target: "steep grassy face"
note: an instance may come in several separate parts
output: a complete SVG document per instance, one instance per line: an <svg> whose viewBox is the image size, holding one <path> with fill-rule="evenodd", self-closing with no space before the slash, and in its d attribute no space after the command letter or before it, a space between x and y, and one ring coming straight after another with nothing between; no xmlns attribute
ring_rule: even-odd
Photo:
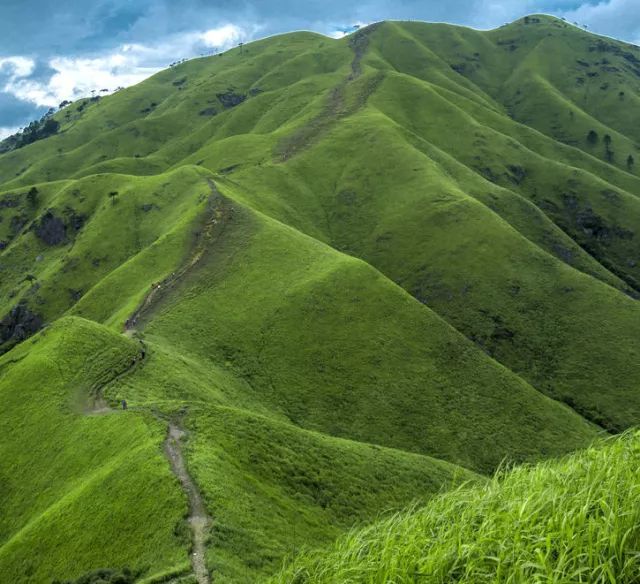
<svg viewBox="0 0 640 584"><path fill-rule="evenodd" d="M466 583L550 581L603 582L635 582L640 566L637 550L639 544L637 499L640 494L640 485L634 467L639 462L638 433L629 434L560 461L506 471L484 486L454 491L436 499L423 508L399 514L342 538L327 553L303 554L271 582L327 583L348 582L360 583L409 582L420 580L431 583L462 582Z"/></svg>
<svg viewBox="0 0 640 584"><path fill-rule="evenodd" d="M149 415L87 415L93 389L101 387L133 360L138 351L135 343L94 323L73 317L66 317L0 359L0 385L2 440L0 447L0 484L2 492L0 527L0 570L3 580L17 582L50 582L53 577L78 574L103 565L134 565L151 571L185 560L184 547L188 542L181 527L187 504L158 449L164 434L163 426Z"/></svg>
<svg viewBox="0 0 640 584"><path fill-rule="evenodd" d="M409 499L427 500L434 494L468 481L481 482L479 477L461 468L432 458L354 441L336 439L320 433L301 430L294 425L230 408L214 408L195 412L189 427L195 437L189 451L193 472L205 495L207 505L215 519L207 558L216 580L223 582L256 582L278 569L284 558L302 548L331 542L352 525L368 521L379 512L404 506Z"/></svg>
<svg viewBox="0 0 640 584"><path fill-rule="evenodd" d="M438 456L476 470L491 471L506 455L518 458L580 445L592 435L593 430L571 411L545 398L485 355L430 311L365 264L344 255L292 229L235 205L226 211L224 232L213 244L202 264L180 281L174 292L158 302L144 329L148 340L159 339L196 360L214 360L247 382L245 396L299 426L347 438Z"/></svg>
<svg viewBox="0 0 640 584"><path fill-rule="evenodd" d="M633 424L640 410L636 388L639 372L635 356L640 314L637 302L619 291L627 288L571 241L541 213L521 199L462 174L462 184L452 180L448 171L456 166L432 148L420 150L399 142L400 132L379 115L361 113L332 134L333 142L313 148L293 163L296 177L306 175L312 159L322 159L324 170L331 165L331 153L336 144L350 155L335 164L335 172L314 174L312 181L329 216L316 218L334 246L365 259L422 302L434 309L492 356L527 379L535 387L553 397L574 405L585 416L611 430ZM276 169L271 180L260 177L273 194L296 187ZM367 143L359 144L351 139L355 127L367 134ZM572 267L550 253L576 254ZM532 234L519 232L515 227L528 220ZM405 177L401 190L397 188L396 172ZM389 153L384 145L396 141L399 145ZM604 280L579 271L579 266ZM593 351L603 358L594 362ZM520 217L517 223L512 218L517 212Z"/></svg>
<svg viewBox="0 0 640 584"><path fill-rule="evenodd" d="M76 102L55 114L57 133L0 155L0 391L6 406L0 414L8 436L0 447L0 573L19 583L100 577L97 569L147 582L195 580L208 570L218 582L258 582L274 574L284 558L302 547L325 545L352 527L470 480L481 484L504 461L531 461L585 447L601 432L632 427L640 418L640 336L638 240L640 179L633 157L638 96L636 48L595 37L550 17L534 16L490 32L416 23L380 23L339 41L304 32L269 38L214 57L186 62L112 96ZM210 518L197 529L205 554L194 545L193 490ZM190 481L184 482L171 456L179 451ZM167 427L184 438L167 445Z"/></svg>
<svg viewBox="0 0 640 584"><path fill-rule="evenodd" d="M205 208L209 190L197 169L184 168L162 176L138 179L121 175L96 175L79 180L36 187L35 195L29 190L5 195L3 200L11 203L9 225L17 228L5 234L7 245L2 254L1 307L3 316L16 306L21 306L23 314L0 325L1 340L0 351L6 350L28 333L30 321L51 322L73 306L76 314L101 322L118 319L118 311L123 311L122 322L127 318L153 281L161 279L185 254L192 238L188 227Z"/></svg>
<svg viewBox="0 0 640 584"><path fill-rule="evenodd" d="M583 416L613 431L632 425L639 414L636 359L638 326L635 226L640 219L637 195L640 185L638 178L513 122L495 100L432 51L427 42L435 43L420 26L386 23L362 32L361 40L352 42L359 75L349 72L327 97L322 112L279 141L298 140L294 155L276 164L236 168L229 179L242 190L246 201L349 254L363 258L442 316L496 359L519 374L539 390L576 408ZM556 21L534 23L553 36ZM480 33L469 33L481 45L488 42Z"/></svg>

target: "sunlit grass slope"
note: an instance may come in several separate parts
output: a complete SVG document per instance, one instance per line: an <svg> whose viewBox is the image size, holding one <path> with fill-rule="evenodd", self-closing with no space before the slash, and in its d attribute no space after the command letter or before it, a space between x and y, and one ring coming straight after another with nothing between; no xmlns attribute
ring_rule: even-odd
<svg viewBox="0 0 640 584"><path fill-rule="evenodd" d="M564 459L502 472L485 485L458 489L437 498L423 508L406 511L343 537L326 552L302 553L282 572L269 582L308 584L414 582L437 583L463 582L476 584L494 582L615 582L625 584L636 582L640 568L639 498L640 483L636 469L640 461L639 434L629 433Z"/></svg>
<svg viewBox="0 0 640 584"><path fill-rule="evenodd" d="M324 141L290 162L286 171L278 167L239 171L232 179L246 188L248 201L254 192L259 203L288 220L311 234L318 233L334 247L364 259L438 313L503 364L520 374L538 389L579 409L580 413L612 430L633 424L640 414L640 396L636 390L640 374L637 340L640 330L640 308L637 302L619 291L625 287L523 197L498 187L460 167L446 155L429 144L419 143L415 147L401 140L406 133L377 112L369 111L350 117ZM443 133L457 112L448 112L440 117ZM348 154L337 160L333 155L336 149ZM361 142L353 139L354 133L368 137ZM635 205L637 199L629 194L629 203ZM391 151L384 147L389 143L397 144ZM627 224L628 233L634 233L632 223ZM398 103L391 96L386 104Z"/></svg>
<svg viewBox="0 0 640 584"><path fill-rule="evenodd" d="M304 546L323 546L350 528L416 501L422 503L461 481L491 474L503 462L534 461L588 446L601 431L620 431L640 420L640 251L637 229L640 224L637 117L640 71L637 48L592 35L551 17L533 16L490 32L421 23L380 22L340 41L305 32L271 37L213 57L188 61L111 96L78 101L55 114L60 132L0 156L0 385L3 440L0 446L0 574L20 583L79 577L94 568L130 568L147 582L190 575L187 500L161 449L169 418L184 428L186 465L212 518L205 559L215 582L257 582L275 573L284 557ZM517 471L513 480L451 495L435 505L500 500L510 481L526 481L538 471ZM83 406L98 387L112 406L127 399L129 411L88 416ZM579 459L540 469L539 477L577 468L601 449ZM129 371L143 347L146 357ZM455 527L469 534L474 523Z"/></svg>
<svg viewBox="0 0 640 584"><path fill-rule="evenodd" d="M2 440L0 444L0 482L2 494L0 521L0 573L3 582L50 582L53 577L78 575L95 567L129 565L150 570L187 561L184 549L188 541L182 523L187 503L167 465L159 447L164 437L164 426L148 415L84 415L91 389L110 379L114 372L121 372L138 353L136 344L98 325L82 319L67 317L0 359L0 387Z"/></svg>
<svg viewBox="0 0 640 584"><path fill-rule="evenodd" d="M192 471L216 520L209 559L218 577L247 582L272 570L284 555L303 544L318 544L378 509L398 506L404 501L425 497L468 474L423 455L435 456L478 471L490 472L504 458L515 460L559 453L588 444L596 431L567 408L548 399L486 356L436 315L364 263L344 255L319 242L236 203L224 202L218 237L200 263L140 317L151 360L109 393L114 400L126 398L133 407L156 407L170 412L188 408L186 423L192 432L188 453Z"/></svg>
<svg viewBox="0 0 640 584"><path fill-rule="evenodd" d="M82 298L84 306L93 306L92 319L102 321L108 320L116 309L127 308L130 313L154 280L159 280L182 259L191 243L189 226L204 209L209 195L209 189L197 169L187 167L156 177L142 178L120 175L98 175L40 188L36 205L32 207L22 195L19 199L23 206L19 211L26 224L23 232L2 254L2 277L0 288L4 300L13 303L23 300L38 308L44 319L52 321ZM52 243L38 236L38 228L48 216L65 223L63 241ZM106 278L110 285L109 298L93 288ZM124 278L117 277L124 272L128 275Z"/></svg>
<svg viewBox="0 0 640 584"><path fill-rule="evenodd" d="M210 537L209 565L219 581L250 582L273 571L292 548L328 542L355 522L372 519L382 509L396 509L475 476L467 470L424 456L339 439L299 429L292 424L236 407L244 402L232 392L245 390L244 380L236 381L227 373L216 374L215 366L195 365L174 349L167 356L150 341L146 361L118 384L108 385L113 376L127 369L140 352L137 343L85 319L67 317L9 352L0 360L3 438L0 467L3 492L0 540L0 573L13 581L48 582L50 577L70 578L101 566L129 566L144 576L186 570L189 545L185 499L163 456L164 415L180 416L194 438L189 441L188 460L216 523ZM92 393L106 383L105 397L113 403L122 398L129 400L130 411L87 412Z"/></svg>
<svg viewBox="0 0 640 584"><path fill-rule="evenodd" d="M251 583L262 579L279 568L284 557L305 546L316 546L332 541L352 525L369 521L382 510L399 508L413 500L425 500L466 480L480 479L461 468L432 458L354 441L336 439L321 433L305 431L293 425L232 408L212 408L194 412L188 427L194 436L189 452L193 472L205 495L207 505L216 519L208 552L209 564L217 581Z"/></svg>
<svg viewBox="0 0 640 584"><path fill-rule="evenodd" d="M437 456L479 471L491 471L505 456L523 458L541 452L549 454L580 446L594 431L569 409L542 396L531 387L492 360L423 305L368 266L290 228L235 204L228 211L223 234L215 243L204 264L181 280L175 291L157 304L144 329L149 342L157 338L199 361L213 360L246 382L245 396L294 424L334 435Z"/></svg>

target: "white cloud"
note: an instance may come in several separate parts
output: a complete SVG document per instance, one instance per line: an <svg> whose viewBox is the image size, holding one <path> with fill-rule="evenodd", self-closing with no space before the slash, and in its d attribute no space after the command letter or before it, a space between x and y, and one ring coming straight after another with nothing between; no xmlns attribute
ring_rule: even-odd
<svg viewBox="0 0 640 584"><path fill-rule="evenodd" d="M0 70L9 69L8 80L2 90L22 100L30 102L39 107L55 107L64 100L74 100L105 89L112 91L119 87L126 87L140 82L179 59L193 56L212 49L225 50L253 37L259 28L245 29L233 24L226 24L219 27L201 31L173 35L154 45L134 44L124 44L106 54L94 57L68 57L60 56L49 59L48 66L55 72L46 80L34 79L29 77L36 67L33 60L20 56L16 56L0 59Z"/></svg>
<svg viewBox="0 0 640 584"><path fill-rule="evenodd" d="M1 140L18 132L20 128L16 127L0 127L0 140Z"/></svg>
<svg viewBox="0 0 640 584"><path fill-rule="evenodd" d="M604 0L596 4L586 2L574 10L568 11L563 14L568 20L588 25L590 31L620 38L624 38L636 44L640 41L640 12L637 0Z"/></svg>
<svg viewBox="0 0 640 584"><path fill-rule="evenodd" d="M48 80L43 81L26 78L13 78L4 86L4 91L22 100L31 102L37 106L54 107L64 100L73 100L103 89L112 91L121 86L131 85L139 82L157 71L158 67L143 67L135 57L129 57L119 53L115 53L104 57L94 58L73 58L59 57L51 59L48 64L55 72Z"/></svg>
<svg viewBox="0 0 640 584"><path fill-rule="evenodd" d="M17 78L29 76L35 70L35 62L31 59L19 56L0 58L0 72L7 72L11 78Z"/></svg>
<svg viewBox="0 0 640 584"><path fill-rule="evenodd" d="M361 28L363 28L367 26L373 22L369 22L359 21L353 24L342 26L335 28L326 34L328 36L335 39L339 39L344 37L355 32Z"/></svg>
<svg viewBox="0 0 640 584"><path fill-rule="evenodd" d="M228 24L217 28L210 29L200 34L199 37L202 43L206 46L212 48L217 48L234 45L245 40L247 35L245 30L233 24Z"/></svg>
<svg viewBox="0 0 640 584"><path fill-rule="evenodd" d="M10 78L18 78L30 76L35 68L35 62L31 59L19 56L14 56L12 57L0 58L0 72L8 73Z"/></svg>

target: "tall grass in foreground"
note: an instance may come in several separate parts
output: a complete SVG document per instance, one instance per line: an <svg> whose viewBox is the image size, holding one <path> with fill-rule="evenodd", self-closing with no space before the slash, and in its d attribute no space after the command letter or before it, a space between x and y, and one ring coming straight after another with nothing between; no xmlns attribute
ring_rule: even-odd
<svg viewBox="0 0 640 584"><path fill-rule="evenodd" d="M479 583L640 583L640 432L630 432L614 439L609 439L577 454L558 460L501 472L484 486L458 488L435 499L424 508L409 510L341 538L328 552L308 552L299 556L277 576L272 579L272 583L448 583L452 582Z"/></svg>

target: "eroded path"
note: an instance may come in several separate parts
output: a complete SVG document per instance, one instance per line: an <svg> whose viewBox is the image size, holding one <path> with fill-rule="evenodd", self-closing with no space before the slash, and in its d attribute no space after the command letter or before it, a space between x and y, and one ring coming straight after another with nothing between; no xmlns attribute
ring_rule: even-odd
<svg viewBox="0 0 640 584"><path fill-rule="evenodd" d="M210 584L211 580L206 564L206 547L207 537L212 524L197 486L187 471L182 449L181 440L185 433L175 421L169 421L168 433L164 443L164 451L168 459L172 471L178 478L189 502L189 512L188 521L192 536L192 548L190 554L192 569L198 584ZM185 275L199 264L205 253L216 237L216 226L223 225L231 209L224 201L212 180L208 180L211 193L209 200L207 217L202 224L191 253L179 269L165 278L162 282L156 283L145 297L140 305L125 323L124 334L130 337L137 337L136 326L141 318L167 291L172 289ZM111 408L104 397L105 388L128 375L145 360L147 349L142 339L138 338L140 345L140 352L122 371L109 380L90 389L91 402L85 409L86 415L98 415L115 413L119 410ZM134 406L133 410L145 410L146 406ZM165 418L152 410L153 414L165 422Z"/></svg>
<svg viewBox="0 0 640 584"><path fill-rule="evenodd" d="M182 278L198 265L206 252L220 233L220 227L224 228L225 222L231 212L230 206L225 203L213 180L207 179L211 194L209 198L206 218L200 226L197 236L192 249L188 256L180 267L161 281L154 284L144 298L139 306L125 323L125 331L131 332L135 330L140 320L159 299L178 284Z"/></svg>
<svg viewBox="0 0 640 584"><path fill-rule="evenodd" d="M212 520L208 514L200 493L196 485L187 471L182 451L181 440L185 433L175 422L170 421L167 436L164 442L164 451L168 459L172 471L180 481L183 490L187 496L189 504L189 512L188 521L192 536L192 546L190 557L193 572L199 584L210 584L211 580L206 565L206 547L207 535L212 524ZM130 373L145 356L146 350L141 341L141 352L126 369L107 382L93 389L92 403L85 408L85 415L100 415L117 413L122 410L111 408L103 396L103 392L107 385L112 384ZM147 409L139 406L135 410Z"/></svg>
<svg viewBox="0 0 640 584"><path fill-rule="evenodd" d="M139 352L127 365L123 370L110 379L93 386L89 391L89 397L84 412L87 415L102 415L112 413L119 410L111 408L104 396L104 391L108 386L113 384L132 373L132 371L142 363L146 355L146 348L143 341L139 338L140 347Z"/></svg>
<svg viewBox="0 0 640 584"><path fill-rule="evenodd" d="M205 555L207 534L211 524L211 519L208 514L199 491L186 469L181 447L181 439L184 435L184 431L173 422L169 422L169 430L164 447L174 474L178 477L189 500L189 516L188 521L191 529L193 546L190 557L193 571L199 584L210 584L211 580L206 565Z"/></svg>

